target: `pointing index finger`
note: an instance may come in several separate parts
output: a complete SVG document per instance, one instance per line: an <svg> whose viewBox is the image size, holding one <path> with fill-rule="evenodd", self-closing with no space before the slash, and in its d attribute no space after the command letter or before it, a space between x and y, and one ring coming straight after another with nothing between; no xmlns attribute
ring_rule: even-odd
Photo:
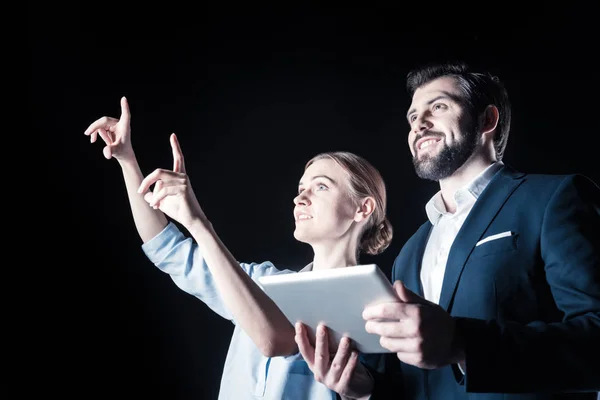
<svg viewBox="0 0 600 400"><path fill-rule="evenodd" d="M176 172L185 173L185 167L184 158L177 138L175 134L173 133L170 138L171 145L172 149L174 163L173 166L173 171Z"/></svg>
<svg viewBox="0 0 600 400"><path fill-rule="evenodd" d="M129 108L128 102L125 96L124 95L121 99L120 103L121 107L121 114L120 121L122 121L128 124L130 123L131 116Z"/></svg>

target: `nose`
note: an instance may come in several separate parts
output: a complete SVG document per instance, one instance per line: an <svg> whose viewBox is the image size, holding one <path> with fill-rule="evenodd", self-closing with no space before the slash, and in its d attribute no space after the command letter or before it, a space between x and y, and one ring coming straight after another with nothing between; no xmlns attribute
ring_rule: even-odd
<svg viewBox="0 0 600 400"><path fill-rule="evenodd" d="M425 114L419 114L412 124L412 131L417 134L421 133L429 129L433 126L432 124L426 116Z"/></svg>
<svg viewBox="0 0 600 400"><path fill-rule="evenodd" d="M307 193L308 191L309 190L304 190L295 197L293 201L296 206L303 205L303 206L310 205L310 201Z"/></svg>

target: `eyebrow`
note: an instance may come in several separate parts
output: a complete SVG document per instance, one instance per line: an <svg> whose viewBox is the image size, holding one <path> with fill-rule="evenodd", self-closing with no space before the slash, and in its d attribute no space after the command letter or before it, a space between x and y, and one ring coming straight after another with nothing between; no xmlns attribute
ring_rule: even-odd
<svg viewBox="0 0 600 400"><path fill-rule="evenodd" d="M446 91L442 91L442 94L435 97L431 99L426 102L426 105L429 105L441 99L449 99L455 102L460 103L460 99L459 96L452 94L451 93ZM416 112L416 108L412 108L407 112L406 116L407 120L412 113Z"/></svg>
<svg viewBox="0 0 600 400"><path fill-rule="evenodd" d="M319 178L323 178L328 180L334 184L336 184L335 180L325 175L316 175L310 180L313 181ZM302 181L301 183L300 181L298 185L299 186L303 185Z"/></svg>

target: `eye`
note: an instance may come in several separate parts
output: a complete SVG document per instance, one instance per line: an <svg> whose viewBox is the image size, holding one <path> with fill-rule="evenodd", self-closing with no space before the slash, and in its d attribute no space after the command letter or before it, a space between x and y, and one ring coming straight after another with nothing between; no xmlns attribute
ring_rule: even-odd
<svg viewBox="0 0 600 400"><path fill-rule="evenodd" d="M437 111L446 109L447 108L445 104L441 103L435 103L432 108L433 111Z"/></svg>
<svg viewBox="0 0 600 400"><path fill-rule="evenodd" d="M413 115L410 115L408 119L410 123L414 122L416 119L416 114L411 114Z"/></svg>
<svg viewBox="0 0 600 400"><path fill-rule="evenodd" d="M303 188L299 188L297 194L298 195L299 195L305 190Z"/></svg>
<svg viewBox="0 0 600 400"><path fill-rule="evenodd" d="M324 190L328 190L328 187L324 184L321 183L317 184L317 190L319 191Z"/></svg>

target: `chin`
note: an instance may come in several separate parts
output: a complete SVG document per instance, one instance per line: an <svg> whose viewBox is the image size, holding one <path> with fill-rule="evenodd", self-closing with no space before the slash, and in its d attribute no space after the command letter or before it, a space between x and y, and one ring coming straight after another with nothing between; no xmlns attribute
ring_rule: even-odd
<svg viewBox="0 0 600 400"><path fill-rule="evenodd" d="M308 243L309 238L308 235L300 230L296 229L294 232L294 238L299 241L301 242Z"/></svg>
<svg viewBox="0 0 600 400"><path fill-rule="evenodd" d="M295 229L293 234L295 239L301 241L302 241L302 235L303 237L302 233L299 232L298 229Z"/></svg>

